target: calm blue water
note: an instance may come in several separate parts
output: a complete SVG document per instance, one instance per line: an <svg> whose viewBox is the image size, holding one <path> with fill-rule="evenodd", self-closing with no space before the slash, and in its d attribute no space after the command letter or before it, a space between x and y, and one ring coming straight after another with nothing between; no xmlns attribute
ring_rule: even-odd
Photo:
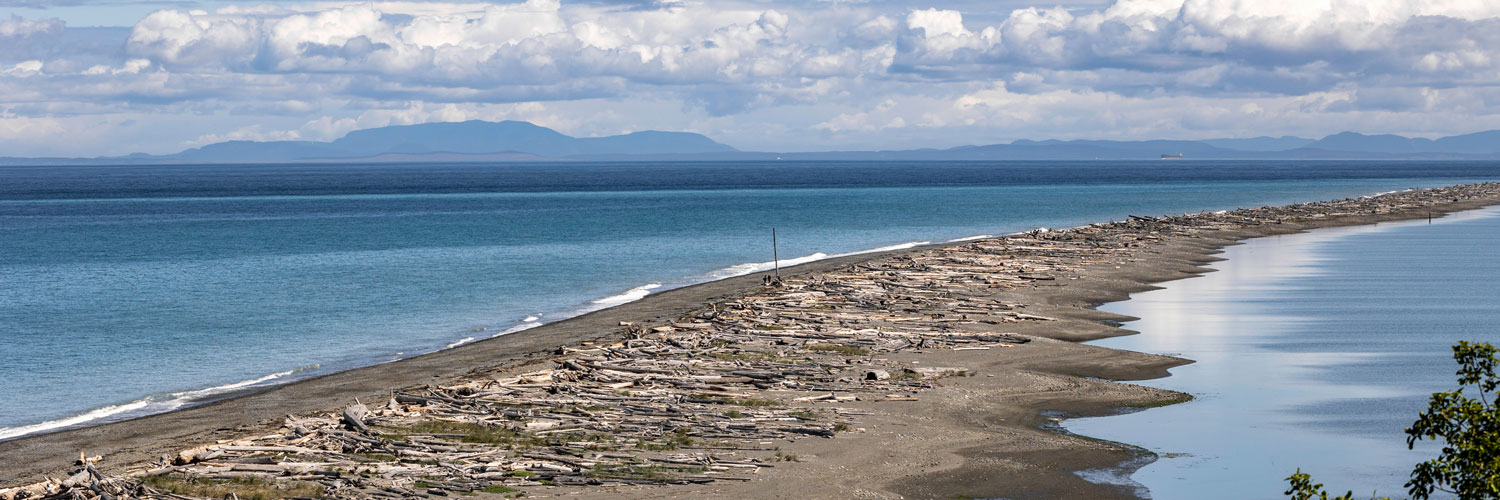
<svg viewBox="0 0 1500 500"><path fill-rule="evenodd" d="M1437 220L1382 224L1261 239L1228 249L1215 274L1166 284L1166 289L1136 294L1128 301L1106 305L1102 309L1143 318L1126 326L1142 334L1095 342L1110 347L1183 356L1198 363L1173 369L1173 376L1145 383L1195 394L1197 401L1120 416L1074 420L1065 424L1072 432L1145 446L1164 457L1132 476L1157 499L1284 499L1285 479L1299 467L1340 494L1351 489L1363 499L1373 492L1402 499L1413 464L1436 456L1438 447L1429 444L1407 451L1403 431L1426 406L1430 393L1456 388L1450 346L1461 339L1500 343L1500 267L1493 250L1500 244L1500 209L1484 209Z"/></svg>
<svg viewBox="0 0 1500 500"><path fill-rule="evenodd" d="M777 163L649 164L0 167L0 360L0 437L167 410L238 387L273 383L406 357L638 298L650 292L758 269L769 257L768 228L778 228L782 256L811 258L888 246L1119 219L1131 214L1190 212L1353 196L1391 190L1500 178L1500 165L1492 163L1206 163Z"/></svg>

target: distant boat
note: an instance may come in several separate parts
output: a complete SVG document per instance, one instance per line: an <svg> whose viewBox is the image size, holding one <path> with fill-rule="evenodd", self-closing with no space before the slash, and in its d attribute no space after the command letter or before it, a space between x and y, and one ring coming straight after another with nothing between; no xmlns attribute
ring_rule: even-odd
<svg viewBox="0 0 1500 500"><path fill-rule="evenodd" d="M1160 159L1167 160L1179 160L1183 159L1183 155L1180 153L1174 155L1172 154L1162 154Z"/></svg>

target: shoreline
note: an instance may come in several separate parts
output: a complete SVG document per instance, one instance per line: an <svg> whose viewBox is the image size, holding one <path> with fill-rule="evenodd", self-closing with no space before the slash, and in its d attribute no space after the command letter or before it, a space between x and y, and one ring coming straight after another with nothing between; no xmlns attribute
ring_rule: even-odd
<svg viewBox="0 0 1500 500"><path fill-rule="evenodd" d="M1128 299L1129 293L1153 288L1151 284L1207 273L1201 265L1219 260L1211 254L1240 240L1336 225L1356 225L1471 209L1500 202L1500 186L1488 185L1405 192L1347 202L1374 206L1446 191L1467 199L1371 214L1320 216L1318 203L1255 210L1278 212L1276 222L1212 229L1212 234L1155 234L1220 215L1148 218L1034 235L1038 241L1109 226L1135 239L1112 269L1101 263L1080 263L1065 282L1054 276L1006 289L999 294L1024 306L1027 317L1050 317L1050 321L1020 319L994 328L1026 337L1032 341L997 358L990 350L893 352L889 357L905 364L960 364L983 376L939 380L917 394L924 404L888 403L899 412L862 416L855 438L799 440L782 447L818 458L802 466L768 469L776 484L794 484L785 493L804 491L811 479L845 470L841 480L819 486L823 496L847 496L853 490L881 497L894 493L914 497L952 496L980 491L1020 498L1062 496L1134 497L1133 491L1084 482L1071 471L1113 467L1131 458L1133 452L1065 436L1047 436L1037 428L1048 420L1043 411L1092 416L1125 407L1157 404L1176 397L1173 393L1094 379L1137 380L1162 376L1186 360L1092 347L1075 342L1134 333L1104 323L1124 319L1092 309L1098 304ZM462 378L547 361L562 347L617 339L623 322L668 323L710 302L732 300L762 291L759 276L753 274L668 290L637 301L530 329L524 333L488 339L392 363L321 376L258 393L165 414L0 442L0 486L23 484L65 470L80 450L106 457L99 468L112 473L198 443L230 439L276 427L287 413L311 413L341 407L357 397L381 402L392 388L451 383ZM782 270L789 279L799 279L844 268L992 242L1019 241L1013 236L936 244L888 252L833 257ZM583 495L652 496L669 493L735 496L736 491L776 492L759 479L753 482L682 486L569 491ZM877 466L849 449L902 450L909 456L881 457ZM914 418L935 424L918 434L898 432Z"/></svg>
<svg viewBox="0 0 1500 500"><path fill-rule="evenodd" d="M1192 404L1061 423L1072 433L1143 446L1163 457L1131 476L1159 498L1191 498L1228 490L1243 498L1277 498L1286 488L1285 476L1295 467L1310 468L1328 484L1360 484L1368 491L1401 491L1414 463L1430 458L1436 446L1390 446L1429 396L1450 380L1449 347L1460 339L1492 340L1455 319L1468 310L1478 320L1495 312L1461 300L1494 292L1474 287L1497 270L1474 263L1455 265L1470 248L1492 245L1500 206L1489 206L1432 220L1416 219L1331 228L1246 241L1225 250L1215 272L1198 279L1161 283L1164 289L1133 294L1130 300L1101 306L1100 310L1143 318L1124 326L1144 334L1093 341L1094 345L1116 349L1169 354L1198 362L1172 371L1174 376L1141 382L1145 385L1199 395ZM1391 331L1423 331L1412 343L1390 349ZM1391 366L1402 366L1404 377L1382 378ZM1413 254L1422 256L1419 263L1405 263ZM1449 300L1423 299L1450 293ZM1388 324L1389 330L1368 327Z"/></svg>
<svg viewBox="0 0 1500 500"><path fill-rule="evenodd" d="M696 275L692 278L672 281L655 281L628 289L620 293L586 301L559 310L542 312L508 328L493 333L486 331L483 337L475 335L443 342L447 344L412 356L309 375L299 375L304 372L321 370L319 365L310 365L218 385L145 396L129 401L88 409L78 413L40 422L0 428L0 446L9 441L140 419L251 395L343 372L368 368L421 356L435 354L477 342L519 333L635 302L673 290L770 271L773 262L743 262ZM783 265L790 269L827 260L899 252L916 248L933 247L995 237L985 234L957 238L942 242L916 241L832 254L818 253L783 260ZM161 402L176 403L172 409L145 413L134 413L138 408ZM544 322L533 322L536 316L560 318ZM33 428L41 429L12 435L6 433ZM7 478L0 474L0 485ZM87 418L97 413L104 413L98 417ZM156 399L159 395L171 399Z"/></svg>
<svg viewBox="0 0 1500 500"><path fill-rule="evenodd" d="M446 345L411 356L310 375L300 375L305 372L321 370L319 365L310 365L219 385L144 396L130 401L93 408L74 414L40 422L0 428L0 445L15 440L146 418L255 394L343 372L374 367L411 358L439 353L473 343L515 334L643 300L669 291L771 271L774 263L767 261L735 264L696 275L691 279L655 281L628 289L621 293L584 301L563 309L539 313L513 326L493 333L486 331L484 336L469 336L451 341L445 341ZM830 254L819 252L783 260L783 266L789 270L824 261L902 252L909 250L948 245L995 237L992 233L955 238L944 241L913 241L853 251ZM133 406L146 406L159 402L178 403L169 410L135 414ZM39 427L41 429L12 435L6 433ZM559 319L532 322L539 316L554 317ZM100 417L87 418L95 413L105 413ZM0 485L7 479L0 476ZM160 395L171 399L156 399ZM114 417L123 413L128 416Z"/></svg>

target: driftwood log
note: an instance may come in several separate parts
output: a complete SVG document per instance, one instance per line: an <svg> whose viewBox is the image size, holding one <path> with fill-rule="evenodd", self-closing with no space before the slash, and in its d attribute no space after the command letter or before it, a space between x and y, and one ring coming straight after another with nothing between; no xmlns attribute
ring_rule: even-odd
<svg viewBox="0 0 1500 500"><path fill-rule="evenodd" d="M609 342L562 346L546 365L523 370L497 365L450 383L396 390L384 404L369 407L359 401L332 412L288 416L274 433L194 445L151 464L119 464L112 475L101 474L86 456L60 479L0 490L0 499L182 499L197 495L194 485L272 484L306 496L353 498L427 497L557 486L697 483L746 480L783 459L767 441L838 438L864 413L845 406L852 401L913 401L944 378L973 375L968 367L907 366L891 360L891 353L926 350L983 350L996 357L1023 347L1031 338L1004 331L1013 323L1055 320L1000 298L1006 290L1063 284L1087 266L1116 265L1166 239L1246 226L1405 210L1500 194L1500 184L1483 184L1336 201L1178 216L1144 217L1059 231L1039 231L918 250L812 275L787 275L771 286L707 304L685 316L658 323L624 323Z"/></svg>

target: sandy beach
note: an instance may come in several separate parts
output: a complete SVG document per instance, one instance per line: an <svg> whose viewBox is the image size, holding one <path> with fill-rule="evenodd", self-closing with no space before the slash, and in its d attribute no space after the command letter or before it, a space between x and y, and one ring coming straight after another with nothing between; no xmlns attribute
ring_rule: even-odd
<svg viewBox="0 0 1500 500"><path fill-rule="evenodd" d="M254 478L317 485L337 497L444 496L457 493L583 498L954 498L1136 498L1132 489L1084 481L1077 471L1102 469L1125 474L1153 458L1138 448L1059 433L1052 424L1057 418L1106 414L1184 401L1187 395L1127 383L1162 376L1188 360L1083 345L1077 342L1134 333L1114 326L1124 318L1093 309L1161 282L1201 275L1220 249L1246 239L1326 227L1428 217L1500 203L1500 184L1485 184L1387 194L1377 197L1170 217L1122 214L1128 221L824 260L782 270L782 282L770 287L756 274L661 292L641 300L530 330L409 359L343 372L168 414L0 442L0 488L0 499L66 495L152 496L190 478ZM464 434L481 424L506 430L506 439L482 442ZM351 425L340 413L358 400L370 408ZM146 475L173 478L146 490L135 486ZM74 467L82 451L91 467L97 474ZM435 433L431 422L463 423Z"/></svg>

